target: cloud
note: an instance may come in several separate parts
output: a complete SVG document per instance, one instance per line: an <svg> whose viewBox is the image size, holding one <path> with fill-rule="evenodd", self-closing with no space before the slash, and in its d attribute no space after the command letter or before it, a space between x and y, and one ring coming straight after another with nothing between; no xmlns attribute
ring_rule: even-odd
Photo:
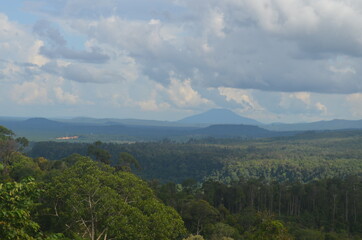
<svg viewBox="0 0 362 240"><path fill-rule="evenodd" d="M361 106L362 102L362 93L354 93L356 94L351 94L346 96L346 98L348 105L351 110L353 116L356 117L361 117L362 115L362 110Z"/></svg>
<svg viewBox="0 0 362 240"><path fill-rule="evenodd" d="M79 97L73 94L65 92L64 91L61 87L56 87L53 89L56 97L58 101L62 103L71 104L73 105L79 103Z"/></svg>
<svg viewBox="0 0 362 240"><path fill-rule="evenodd" d="M312 95L311 93L303 92L298 92L294 93L284 93L281 95L281 99L279 103L279 105L285 112L298 113L303 113L307 115L326 114L328 111L327 107L323 104L312 99Z"/></svg>
<svg viewBox="0 0 362 240"><path fill-rule="evenodd" d="M1 56L0 58L6 62L19 63L31 63L36 64L40 61L46 61L40 58L38 52L39 48L42 44L42 42L27 31L27 27L19 24L15 22L9 20L5 14L0 13L0 42Z"/></svg>
<svg viewBox="0 0 362 240"><path fill-rule="evenodd" d="M151 100L137 102L137 105L141 107L142 110L149 111L157 111L164 110L170 108L170 105L167 103L157 103L155 99L149 99Z"/></svg>
<svg viewBox="0 0 362 240"><path fill-rule="evenodd" d="M77 50L71 49L67 47L67 42L64 38L60 33L59 30L52 26L50 22L43 20L38 22L33 26L33 31L41 37L42 37L47 44L40 47L39 53L48 58L53 59L64 58L62 59L77 60L82 62L95 63L104 63L109 60L109 56L103 53L100 48L92 48L87 51L83 50Z"/></svg>
<svg viewBox="0 0 362 240"><path fill-rule="evenodd" d="M36 0L24 7L24 11L30 11L43 19L32 26L20 24L9 20L5 14L0 14L0 81L2 89L16 89L23 102L41 103L48 99L53 104L67 104L80 105L85 98L99 106L111 104L114 108L144 110L148 112L185 111L198 111L217 106L235 109L240 113L267 118L268 114L274 119L314 119L323 117L350 116L362 116L361 112L357 111L358 101L356 96L362 92L362 86L359 75L362 71L362 22L362 3L357 0L226 0L172 1L160 0L118 1L114 0L96 1L73 0L55 1ZM31 89L28 95L22 89ZM37 94L34 86L40 87ZM47 98L44 93L43 88L47 90ZM62 79L63 83L57 83L58 79ZM42 83L40 79L48 79ZM6 90L0 92L6 95Z"/></svg>
<svg viewBox="0 0 362 240"><path fill-rule="evenodd" d="M107 4L95 4L102 8L107 8L107 14L91 18L74 14L69 26L75 31L85 35L100 44L105 44L116 51L124 51L136 61L144 75L166 86L169 82L168 74L171 70L183 78L192 78L194 83L207 87L221 87L257 89L268 91L336 93L351 93L362 90L357 73L361 71L362 31L358 23L362 16L357 9L362 9L361 5L354 1L347 2L334 0L328 1L265 0L257 1L248 0L238 1L228 0L226 1L199 1L195 4L188 1L176 1L175 10L167 12L171 18L164 18L162 14L156 14L150 18L129 18L117 11L110 11ZM354 73L341 75L341 70ZM128 3L127 8L134 4ZM161 2L167 6L172 5Z"/></svg>
<svg viewBox="0 0 362 240"><path fill-rule="evenodd" d="M242 106L243 112L258 111L262 111L263 109L253 98L251 94L251 93L246 90L230 88L219 87L218 90L220 95L225 96L226 100L230 102L231 101L233 101Z"/></svg>
<svg viewBox="0 0 362 240"><path fill-rule="evenodd" d="M183 108L191 108L200 106L205 105L212 105L211 101L200 96L200 94L192 88L190 79L180 80L176 78L171 76L170 81L170 85L166 88L163 90L167 92L169 98L173 103L175 105L178 107Z"/></svg>
<svg viewBox="0 0 362 240"><path fill-rule="evenodd" d="M45 86L43 86L35 82L23 82L25 83L13 85L15 86L14 87L12 93L12 100L18 103L19 104L32 104L36 103L41 105L50 103L51 101L48 97L48 92Z"/></svg>

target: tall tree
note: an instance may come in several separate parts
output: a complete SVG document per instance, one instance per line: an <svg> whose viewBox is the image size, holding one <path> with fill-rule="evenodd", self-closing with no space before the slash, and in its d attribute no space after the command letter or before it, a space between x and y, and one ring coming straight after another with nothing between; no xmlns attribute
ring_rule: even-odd
<svg viewBox="0 0 362 240"><path fill-rule="evenodd" d="M25 137L14 138L15 134L10 130L2 126L0 126L0 159L2 171L3 178L7 178L9 173L9 167L11 164L13 157L13 156L16 152L20 151L25 147L28 145L28 141Z"/></svg>
<svg viewBox="0 0 362 240"><path fill-rule="evenodd" d="M182 219L173 208L167 207L157 200L152 191L145 182L129 172L116 172L114 168L93 161L88 158L78 156L78 161L71 167L67 169L54 178L48 185L45 202L49 203L48 208L48 214L54 215L49 220L58 223L56 228L66 232L66 235L72 238L79 237L92 240L123 239L137 239L141 240L156 239L162 240L175 239L185 232Z"/></svg>
<svg viewBox="0 0 362 240"><path fill-rule="evenodd" d="M98 161L101 162L105 164L110 164L111 154L106 150L101 148L102 143L101 141L97 141L92 144L88 146L88 150L87 151L89 156L93 156L97 162Z"/></svg>

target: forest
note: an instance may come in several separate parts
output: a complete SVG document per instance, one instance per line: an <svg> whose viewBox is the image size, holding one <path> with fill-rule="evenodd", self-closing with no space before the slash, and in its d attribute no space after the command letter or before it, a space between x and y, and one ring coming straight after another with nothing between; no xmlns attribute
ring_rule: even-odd
<svg viewBox="0 0 362 240"><path fill-rule="evenodd" d="M303 240L362 239L362 164L360 160L362 155L362 131L343 131L307 132L293 136L256 139L241 139L237 138L221 139L214 138L194 139L179 143L168 139L151 142L119 143L105 143L98 141L93 143L45 142L28 142L24 137L18 137L9 129L0 126L0 169L1 173L0 194L0 239L113 239L202 240L297 239Z"/></svg>

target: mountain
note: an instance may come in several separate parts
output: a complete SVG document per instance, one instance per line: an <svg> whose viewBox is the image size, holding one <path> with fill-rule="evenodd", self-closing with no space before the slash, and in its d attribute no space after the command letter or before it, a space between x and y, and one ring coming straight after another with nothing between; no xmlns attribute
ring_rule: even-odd
<svg viewBox="0 0 362 240"><path fill-rule="evenodd" d="M57 121L50 120L46 118L29 118L31 119L24 120L22 123L23 126L32 127L40 127L44 128L51 127L58 127L62 125L64 125L63 124Z"/></svg>
<svg viewBox="0 0 362 240"><path fill-rule="evenodd" d="M255 120L249 118L243 117L227 109L211 109L211 110L182 119L178 121L179 123L188 124L235 124L256 125L260 125L261 123Z"/></svg>
<svg viewBox="0 0 362 240"><path fill-rule="evenodd" d="M335 120L325 121L320 121L307 123L285 124L281 123L266 125L262 127L269 130L280 131L304 131L317 130L315 131L322 130L333 130L354 129L362 129L362 120L349 120L333 119Z"/></svg>

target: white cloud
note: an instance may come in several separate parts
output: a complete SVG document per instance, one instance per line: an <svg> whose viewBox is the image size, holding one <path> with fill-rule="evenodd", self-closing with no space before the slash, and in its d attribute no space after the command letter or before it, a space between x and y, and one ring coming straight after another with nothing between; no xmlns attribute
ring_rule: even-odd
<svg viewBox="0 0 362 240"><path fill-rule="evenodd" d="M254 100L250 91L239 89L231 88L219 87L218 90L220 95L225 96L227 101L233 101L241 105L242 108L244 112L253 111L261 111L264 109Z"/></svg>
<svg viewBox="0 0 362 240"><path fill-rule="evenodd" d="M32 5L32 14L40 14L45 21L40 21L33 27L21 24L0 13L0 71L1 95L8 96L19 104L71 104L75 107L91 101L97 106L110 106L120 110L129 108L151 112L199 110L217 106L228 107L245 114L276 119L280 116L290 119L312 119L321 117L350 116L362 116L359 110L362 87L359 75L362 69L362 2L358 0L208 0L190 1L186 0L168 1L161 0L149 1L87 1L81 0L49 1L37 0L44 8L37 8L37 4ZM206 93L208 88L214 89L214 93Z"/></svg>
<svg viewBox="0 0 362 240"><path fill-rule="evenodd" d="M353 116L355 117L362 118L362 93L354 93L356 94L351 94L346 96L346 98L348 105L351 110Z"/></svg>
<svg viewBox="0 0 362 240"><path fill-rule="evenodd" d="M150 78L167 86L169 82L168 74L171 70L183 79L192 78L195 83L201 84L205 87L225 87L297 92L351 93L362 89L356 76L350 75L341 76L341 71L358 72L362 63L361 59L353 57L362 55L362 28L358 23L362 18L362 14L356 9L362 9L361 5L357 1L323 0L319 1L303 0L246 0L238 1L234 0L214 1L201 0L196 2L180 1L168 3L162 2L160 6L171 6L179 10L169 10L165 16L159 13L149 18L129 17L111 9L112 4L94 3L102 13L92 18L83 16L75 7L81 5L81 2L71 3L67 1L63 10L72 15L72 20L58 19L59 23L87 37L89 41L109 48L108 54L124 52L124 55L132 57L139 70L138 75L143 74ZM348 68L331 65L342 54L353 64ZM124 5L125 10L133 5L129 3ZM93 6L89 11L99 13ZM195 68L198 72L198 78L194 78Z"/></svg>
<svg viewBox="0 0 362 240"><path fill-rule="evenodd" d="M306 92L298 92L296 93L290 95L290 96L300 100L306 104L309 105L311 104L311 102L310 98L311 94Z"/></svg>
<svg viewBox="0 0 362 240"><path fill-rule="evenodd" d="M0 12L0 44L1 54L0 59L3 59L7 61L26 62L35 63L31 60L33 60L39 56L37 51L41 44L37 38L33 36L33 34L24 26L12 21L10 21L6 15Z"/></svg>
<svg viewBox="0 0 362 240"><path fill-rule="evenodd" d="M79 97L77 95L65 92L64 91L61 87L56 87L53 89L56 97L58 101L62 103L71 104L73 105L79 103Z"/></svg>
<svg viewBox="0 0 362 240"><path fill-rule="evenodd" d="M155 99L149 99L151 100L141 101L136 104L140 106L142 110L151 111L156 111L165 110L171 107L170 106L168 103L163 103L165 102L158 104Z"/></svg>
<svg viewBox="0 0 362 240"><path fill-rule="evenodd" d="M318 101L315 105L315 106L318 110L324 114L327 114L328 112L328 110L326 106L319 102Z"/></svg>
<svg viewBox="0 0 362 240"><path fill-rule="evenodd" d="M45 86L35 82L25 82L23 83L14 85L12 93L12 100L17 103L20 104L35 104L33 103L44 105L52 102L48 97L48 92L46 87Z"/></svg>
<svg viewBox="0 0 362 240"><path fill-rule="evenodd" d="M205 105L212 105L212 102L209 100L200 96L200 95L197 91L192 88L191 83L191 79L180 80L174 77L171 77L169 86L163 90L167 92L168 96L173 103L174 104L179 107L190 108Z"/></svg>
<svg viewBox="0 0 362 240"><path fill-rule="evenodd" d="M339 68L334 66L330 66L329 69L331 72L343 74L355 74L357 73L355 69L352 67L348 67L350 66Z"/></svg>
<svg viewBox="0 0 362 240"><path fill-rule="evenodd" d="M225 36L224 30L225 26L224 17L224 13L220 11L217 9L212 9L209 14L209 17L206 24L209 24L209 31L214 34L218 37L220 38L224 38Z"/></svg>

